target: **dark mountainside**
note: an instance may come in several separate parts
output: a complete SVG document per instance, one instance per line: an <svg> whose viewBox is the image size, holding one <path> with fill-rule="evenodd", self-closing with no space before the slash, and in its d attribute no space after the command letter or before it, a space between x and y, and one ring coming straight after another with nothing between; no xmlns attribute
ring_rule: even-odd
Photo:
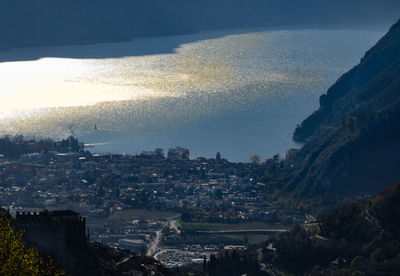
<svg viewBox="0 0 400 276"><path fill-rule="evenodd" d="M291 157L300 169L297 174L285 187L280 195L301 201L307 205L329 205L331 209L344 196L371 195L381 190L387 185L394 183L400 179L400 25L400 20L390 30L362 59L360 64L344 75L329 89L327 95L323 95L320 100L321 104L320 108L304 121L295 131L294 138L299 141L307 141L305 145Z"/></svg>
<svg viewBox="0 0 400 276"><path fill-rule="evenodd" d="M397 101L400 95L398 91L400 84L400 20L388 32L374 47L367 52L358 65L341 77L328 91L328 92L320 97L320 108L307 118L302 123L295 131L294 138L297 141L304 142L316 138L320 138L326 136L336 128L340 126L351 116L356 116L365 112L382 110L388 107Z"/></svg>
<svg viewBox="0 0 400 276"><path fill-rule="evenodd" d="M400 275L400 181L400 102L400 20L390 30L365 56L356 67L344 75L328 91L327 95L321 96L321 108L306 119L296 131L295 136L297 140L307 141L301 149L289 151L284 164L297 170L289 183L284 181L280 183L284 187L283 191L278 191L278 196L296 210L309 211L322 215L319 221L313 221L294 227L291 231L282 233L272 240L272 245L263 249L263 256L271 275ZM384 190L375 197L360 199L341 209L339 207L359 197L375 193Z"/></svg>
<svg viewBox="0 0 400 276"><path fill-rule="evenodd" d="M300 172L290 182L285 188L288 193L294 190L294 195L306 201L308 197L323 196L332 192L343 195L372 194L381 190L387 185L394 182L400 178L399 166L400 162L400 130L399 126L400 118L400 102L398 102L388 110L374 113L372 112L347 119L344 125L319 142L308 144L298 153L301 157L307 154L306 163Z"/></svg>
<svg viewBox="0 0 400 276"><path fill-rule="evenodd" d="M280 234L273 243L277 251L267 252L267 261L285 270L299 275L400 275L400 183L388 187L381 193L371 199L353 204L334 213L330 213L322 218L321 222L307 225L305 227L299 226L289 232Z"/></svg>
<svg viewBox="0 0 400 276"><path fill-rule="evenodd" d="M400 2L396 0L368 1L363 0L339 1L327 1L307 0L303 1L285 0L180 0L172 0L168 1L156 0L141 1L137 0L32 0L6 0L0 2L0 49L8 49L18 47L73 44L81 44L127 40L140 36L168 35L175 34L192 33L203 29L260 26L299 25L309 24L317 26L330 25L335 26L347 24L357 24L389 22L395 19L400 11Z"/></svg>

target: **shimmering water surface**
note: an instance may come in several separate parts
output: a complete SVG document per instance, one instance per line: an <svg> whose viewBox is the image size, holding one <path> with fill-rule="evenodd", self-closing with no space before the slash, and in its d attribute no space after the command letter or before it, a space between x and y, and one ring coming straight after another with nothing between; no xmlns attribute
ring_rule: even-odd
<svg viewBox="0 0 400 276"><path fill-rule="evenodd" d="M86 143L94 145L92 151L134 153L161 147L165 149L179 145L190 149L193 156L214 156L218 150L222 156L234 161L247 161L251 155L256 153L265 158L277 153L284 154L287 149L295 146L291 139L291 135L296 125L318 106L318 97L343 73L358 63L360 57L386 32L385 28L368 29L314 30L307 29L285 30L252 29L248 30L209 31L191 35L144 38L126 42L91 45L29 48L0 52L0 134L13 134L20 133L28 136L62 138L73 134Z"/></svg>

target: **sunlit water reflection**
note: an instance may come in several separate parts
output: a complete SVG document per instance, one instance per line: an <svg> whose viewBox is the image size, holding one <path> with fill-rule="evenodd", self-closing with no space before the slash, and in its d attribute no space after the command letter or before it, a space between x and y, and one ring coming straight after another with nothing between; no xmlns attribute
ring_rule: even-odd
<svg viewBox="0 0 400 276"><path fill-rule="evenodd" d="M183 36L144 38L128 42L106 44L18 49L0 53L0 106L0 134L12 134L21 133L29 136L63 138L72 134L89 143L98 145L92 150L133 153L160 147L166 148L179 145L190 148L193 156L212 156L219 150L227 159L246 161L255 152L265 158L277 152L282 154L289 148L295 146L291 140L291 135L296 125L317 107L319 96L343 73L357 63L362 55L384 34L385 30L381 28L370 30L269 30L215 31Z"/></svg>

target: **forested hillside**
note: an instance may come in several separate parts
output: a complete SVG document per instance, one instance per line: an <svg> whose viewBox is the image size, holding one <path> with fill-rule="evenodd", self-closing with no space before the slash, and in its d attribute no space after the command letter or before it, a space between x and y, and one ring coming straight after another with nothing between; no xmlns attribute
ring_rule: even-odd
<svg viewBox="0 0 400 276"><path fill-rule="evenodd" d="M285 0L173 0L166 1L160 0L55 0L6 0L0 2L0 49L42 45L79 44L127 40L139 36L166 35L196 32L203 29L260 26L295 25L314 24L320 26L327 24L335 26L346 24L356 24L390 22L400 13L400 3L395 0L371 1L353 0L327 1L307 0L303 1Z"/></svg>
<svg viewBox="0 0 400 276"><path fill-rule="evenodd" d="M303 156L307 153L306 162L300 172L286 185L284 192L289 193L296 198L301 198L305 203L309 197L314 202L316 197L320 196L322 200L333 193L339 195L358 195L373 194L379 192L387 185L400 179L400 100L390 108L383 111L366 113L355 117L349 117L343 125L326 137L308 144L300 151L299 155Z"/></svg>
<svg viewBox="0 0 400 276"><path fill-rule="evenodd" d="M268 261L283 270L300 275L304 274L311 275L400 275L400 182L388 187L381 193L371 199L353 204L336 212L324 216L320 222L297 227L289 232L280 234L273 242L276 251L267 252Z"/></svg>

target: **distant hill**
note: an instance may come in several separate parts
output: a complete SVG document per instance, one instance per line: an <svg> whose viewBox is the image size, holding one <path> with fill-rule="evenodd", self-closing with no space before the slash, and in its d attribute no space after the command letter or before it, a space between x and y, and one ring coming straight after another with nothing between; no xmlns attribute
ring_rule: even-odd
<svg viewBox="0 0 400 276"><path fill-rule="evenodd" d="M335 199L332 203L326 197L370 195L377 192L400 179L400 20L390 30L372 49L368 51L359 64L340 78L320 100L320 108L304 121L295 131L294 138L299 141L306 141L305 145L293 155L300 169L296 175L284 188L281 194L314 205L318 205L318 197L322 204L334 206Z"/></svg>
<svg viewBox="0 0 400 276"><path fill-rule="evenodd" d="M256 26L298 25L309 24L319 26L328 24L336 26L344 24L358 24L388 22L395 19L400 12L400 2L396 0L367 1L363 0L344 0L330 1L308 0L301 1L291 0L150 0L143 1L137 0L18 0L11 1L7 0L0 3L0 49L6 49L20 47L51 45L80 44L127 40L140 36L168 35L190 33L205 29L218 28L230 28Z"/></svg>
<svg viewBox="0 0 400 276"><path fill-rule="evenodd" d="M388 187L381 193L367 200L353 204L336 212L324 216L320 222L294 228L289 232L280 234L273 242L276 249L269 257L269 261L284 270L289 271L298 275L400 275L400 182Z"/></svg>

